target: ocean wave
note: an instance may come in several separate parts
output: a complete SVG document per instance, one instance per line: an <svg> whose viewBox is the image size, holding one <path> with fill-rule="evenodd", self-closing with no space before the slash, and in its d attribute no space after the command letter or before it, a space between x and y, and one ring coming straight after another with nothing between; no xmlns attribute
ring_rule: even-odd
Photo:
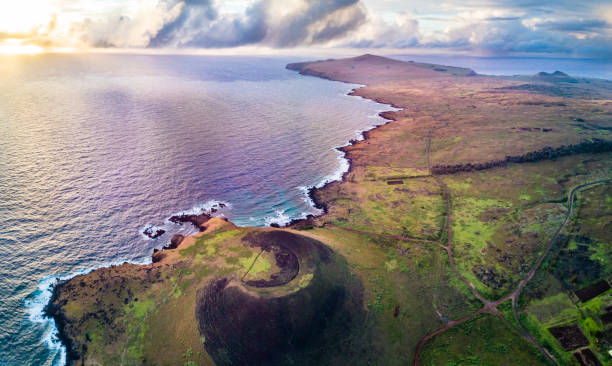
<svg viewBox="0 0 612 366"><path fill-rule="evenodd" d="M271 226L271 224L277 224L280 226L284 226L288 224L289 224L292 219L292 217L286 214L286 210L278 210L275 212L275 216L268 216L264 217L264 221L266 225L267 226Z"/></svg>
<svg viewBox="0 0 612 366"><path fill-rule="evenodd" d="M54 320L45 316L44 311L52 296L53 286L60 280L54 276L50 276L42 279L38 284L37 290L24 299L24 307L28 316L29 321L40 326L43 331L41 340L50 351L53 365L66 365L66 349L59 339L56 325Z"/></svg>

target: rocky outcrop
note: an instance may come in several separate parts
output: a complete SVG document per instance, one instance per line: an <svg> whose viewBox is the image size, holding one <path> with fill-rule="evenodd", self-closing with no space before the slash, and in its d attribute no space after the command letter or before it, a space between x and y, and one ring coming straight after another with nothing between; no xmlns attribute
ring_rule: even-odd
<svg viewBox="0 0 612 366"><path fill-rule="evenodd" d="M497 290L502 288L508 281L506 278L493 267L486 267L481 265L477 265L472 268L473 272L479 280L487 286L493 289Z"/></svg>
<svg viewBox="0 0 612 366"><path fill-rule="evenodd" d="M143 232L143 234L152 239L154 239L164 234L165 232L165 230L152 226L148 226Z"/></svg>
<svg viewBox="0 0 612 366"><path fill-rule="evenodd" d="M175 234L171 239L171 240L170 244L166 245L163 249L176 249L184 239L185 238L183 235L179 234Z"/></svg>
<svg viewBox="0 0 612 366"><path fill-rule="evenodd" d="M203 226L206 222L210 220L212 216L207 213L203 213L197 214L183 214L175 215L170 217L169 221L179 224L186 223L192 223L197 229L204 230Z"/></svg>

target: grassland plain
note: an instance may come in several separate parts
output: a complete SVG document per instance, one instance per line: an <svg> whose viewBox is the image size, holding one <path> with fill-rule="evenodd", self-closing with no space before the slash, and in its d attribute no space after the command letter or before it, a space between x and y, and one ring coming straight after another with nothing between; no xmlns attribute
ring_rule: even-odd
<svg viewBox="0 0 612 366"><path fill-rule="evenodd" d="M382 114L394 121L366 133L366 139L343 148L352 167L342 180L311 192L311 197L327 213L280 229L239 228L218 218L208 221L200 234L185 239L177 248L156 253L151 266L124 265L98 270L58 285L48 311L55 318L73 364L176 365L274 364L455 365L578 364L571 351L565 351L547 329L555 325L578 324L589 339L589 347L605 365L611 330L600 318L612 301L609 291L585 303L576 303L572 291L610 277L610 179L612 175L612 82L601 80L572 78L568 76L494 77L473 74L472 70L398 61L366 54L357 58L288 65L304 74L366 85L352 94L394 105L402 110ZM311 323L314 333L303 326Z"/></svg>

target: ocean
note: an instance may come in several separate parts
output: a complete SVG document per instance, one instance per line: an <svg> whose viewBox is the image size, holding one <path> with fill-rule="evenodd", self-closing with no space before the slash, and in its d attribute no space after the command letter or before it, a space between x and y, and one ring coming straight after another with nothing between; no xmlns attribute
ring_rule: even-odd
<svg viewBox="0 0 612 366"><path fill-rule="evenodd" d="M227 207L216 211L239 225L264 226L318 213L306 196L307 189L341 177L349 166L335 147L344 145L351 139L360 138L360 132L385 122L377 113L393 108L346 94L356 86L301 75L284 69L285 63L302 61L298 58L165 55L49 54L32 56L0 56L0 247L4 251L0 274L0 365L56 365L65 358L64 350L56 340L54 323L41 315L54 281L101 267L125 262L148 263L154 248L164 247L173 233L194 233L194 227L167 222L171 215L182 212L201 212L223 201ZM578 75L611 78L609 66L596 61L545 59L519 61L491 59L403 56L399 58L469 67L480 73L509 74L559 70ZM149 226L163 228L168 232L153 241L141 233Z"/></svg>

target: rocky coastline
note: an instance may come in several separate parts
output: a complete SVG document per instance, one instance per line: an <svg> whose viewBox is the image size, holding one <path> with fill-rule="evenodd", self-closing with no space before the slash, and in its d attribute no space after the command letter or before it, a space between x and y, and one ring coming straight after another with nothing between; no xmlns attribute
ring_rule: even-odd
<svg viewBox="0 0 612 366"><path fill-rule="evenodd" d="M329 181L319 187L315 186L309 187L307 191L307 195L315 208L322 211L321 216L328 213L328 208L327 203L316 196L316 192L325 188L331 184L346 182L347 177L354 169L353 160L350 153L347 148L348 147L357 145L361 143L366 143L369 138L372 131L397 120L396 113L401 112L404 108L385 101L378 98L373 98L359 92L360 86L352 90L346 95L360 97L366 99L398 109L398 111L385 111L378 113L379 117L383 118L385 122L361 133L362 139L350 139L346 145L334 148L343 154L342 158L346 160L348 164L348 169L343 174L340 180L335 180ZM305 68L310 64L315 63L320 61L297 63L291 63L286 65L286 69L296 71L302 75L311 76L333 81L336 81L353 84L351 82L333 78L329 75ZM318 216L313 215L309 215L305 218L301 219L292 219L285 227L297 229L307 228L313 226L313 219ZM282 227L273 223L272 227ZM328 59L327 61L332 61L332 59Z"/></svg>
<svg viewBox="0 0 612 366"><path fill-rule="evenodd" d="M61 344L65 346L66 350L67 365L70 365L70 360L78 359L80 355L76 349L73 340L68 335L66 331L67 318L65 313L61 310L61 306L56 304L58 298L63 286L68 280L64 280L56 282L52 289L52 295L43 310L43 315L54 320L57 331L57 337Z"/></svg>
<svg viewBox="0 0 612 366"><path fill-rule="evenodd" d="M62 310L62 306L66 304L66 299L58 303L58 299L65 285L79 277L85 275L79 275L68 279L60 280L53 286L51 296L43 311L43 315L54 320L57 331L57 338L66 348L67 365L71 365L71 360L78 360L87 350L86 348L82 349L78 349L71 337L67 334L66 330L69 320L66 315ZM184 223L190 223L202 232L207 229L206 224L214 217L206 212L198 214L180 214L171 216L168 221L181 225ZM185 236L181 234L174 234L169 243L165 245L160 249L154 249L151 257L153 265L160 262L165 258L164 251L178 248L186 239L190 238L194 240L198 234L197 233L189 236ZM156 238L166 232L158 228L162 233L153 237L149 236L146 232L144 234L152 238ZM227 207L222 203L217 204L222 208ZM221 221L230 222L224 218L220 218ZM151 233L156 234L155 229ZM126 261L123 265L127 265Z"/></svg>

